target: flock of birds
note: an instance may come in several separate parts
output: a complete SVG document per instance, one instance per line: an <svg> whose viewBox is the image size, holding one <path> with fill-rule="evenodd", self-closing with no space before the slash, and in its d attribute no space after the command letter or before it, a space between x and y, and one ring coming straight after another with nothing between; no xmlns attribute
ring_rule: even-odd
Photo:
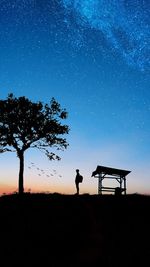
<svg viewBox="0 0 150 267"><path fill-rule="evenodd" d="M33 162L32 161L29 167L28 165L28 169L31 170L32 170L32 169L37 171L38 176L46 176L48 178L56 176L56 175L60 178L63 176L59 174L58 174L56 170L54 169L50 172L52 173L46 173L48 172L40 168Z"/></svg>

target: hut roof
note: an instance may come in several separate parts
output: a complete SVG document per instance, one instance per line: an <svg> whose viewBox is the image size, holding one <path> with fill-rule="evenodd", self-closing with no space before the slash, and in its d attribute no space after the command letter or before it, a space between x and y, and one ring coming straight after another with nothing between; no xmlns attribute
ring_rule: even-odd
<svg viewBox="0 0 150 267"><path fill-rule="evenodd" d="M129 174L131 171L119 169L109 167L101 166L97 166L96 170L92 173L92 177L96 175L101 173L105 175L119 176L123 176L123 177Z"/></svg>

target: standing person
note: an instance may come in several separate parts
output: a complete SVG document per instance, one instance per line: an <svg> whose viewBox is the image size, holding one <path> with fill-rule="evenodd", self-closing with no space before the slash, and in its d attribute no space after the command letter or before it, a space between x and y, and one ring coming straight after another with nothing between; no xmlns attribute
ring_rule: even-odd
<svg viewBox="0 0 150 267"><path fill-rule="evenodd" d="M76 176L75 181L77 193L78 196L79 192L79 183L81 183L83 179L83 177L81 174L80 176L79 169L76 169L76 174L77 172Z"/></svg>

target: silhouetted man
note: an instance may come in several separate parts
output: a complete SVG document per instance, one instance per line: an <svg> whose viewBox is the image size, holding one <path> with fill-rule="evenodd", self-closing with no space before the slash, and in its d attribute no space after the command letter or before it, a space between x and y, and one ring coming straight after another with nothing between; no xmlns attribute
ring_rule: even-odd
<svg viewBox="0 0 150 267"><path fill-rule="evenodd" d="M77 172L76 176L75 181L77 192L78 195L79 193L79 183L81 183L83 179L84 178L80 175L79 170L80 169L76 169L76 174Z"/></svg>

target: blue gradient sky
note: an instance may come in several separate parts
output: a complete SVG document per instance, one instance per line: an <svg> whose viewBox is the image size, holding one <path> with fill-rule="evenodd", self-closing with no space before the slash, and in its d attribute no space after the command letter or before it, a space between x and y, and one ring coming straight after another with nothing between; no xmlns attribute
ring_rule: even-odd
<svg viewBox="0 0 150 267"><path fill-rule="evenodd" d="M62 162L49 162L44 155L31 150L26 153L25 182L25 188L34 190L67 193L75 193L74 183L75 169L79 168L84 177L84 181L81 187L81 193L97 193L97 180L90 177L97 165L101 165L125 169L132 171L127 180L128 193L136 192L150 194L150 173L149 169L150 155L150 92L149 88L150 80L150 57L149 48L150 32L149 28L150 22L150 6L149 1L139 0L134 1L82 0L65 0L59 1L51 0L6 0L0 2L0 97L5 98L11 91L17 96L25 95L34 101L40 100L47 103L53 95L70 114L67 121L71 129L68 138L70 146L62 155ZM18 160L15 154L0 154L1 169L0 180L1 192L17 190L18 174ZM37 168L45 169L45 175L39 175ZM54 168L58 172L49 177L47 175L52 174ZM36 167L29 169L33 161Z"/></svg>

